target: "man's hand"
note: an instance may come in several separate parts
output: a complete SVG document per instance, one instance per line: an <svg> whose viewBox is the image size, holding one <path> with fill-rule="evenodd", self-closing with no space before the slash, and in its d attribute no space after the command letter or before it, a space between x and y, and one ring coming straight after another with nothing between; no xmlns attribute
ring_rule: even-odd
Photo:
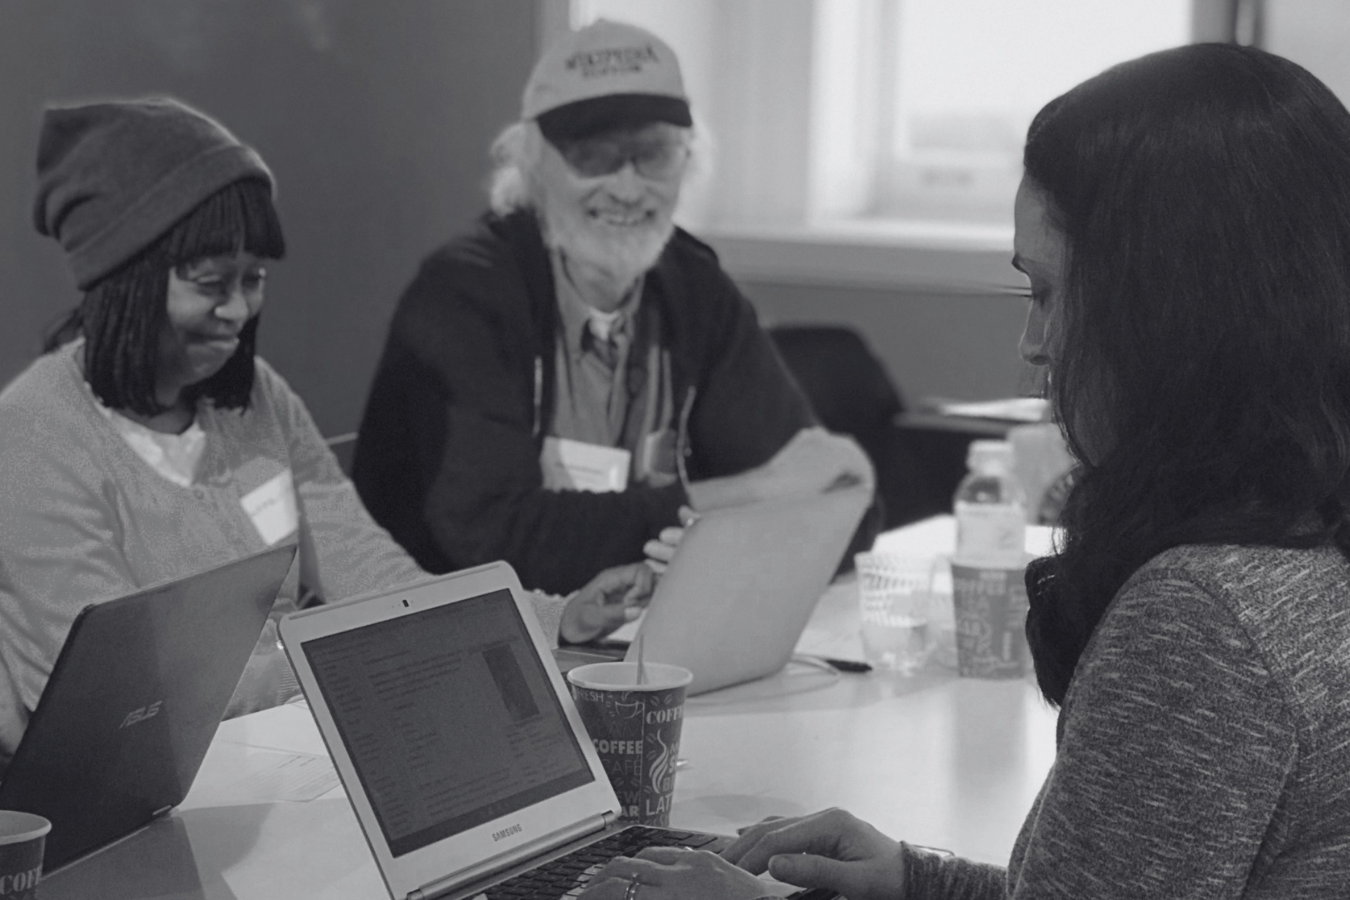
<svg viewBox="0 0 1350 900"><path fill-rule="evenodd" d="M645 561L611 568L603 571L574 594L567 603L560 624L560 638L568 643L582 643L607 634L637 617L641 608L650 600L656 578L654 571Z"/></svg>
<svg viewBox="0 0 1350 900"><path fill-rule="evenodd" d="M834 487L849 484L875 485L875 472L866 454L851 438L831 433L819 427L801 429L764 465L739 475L697 482L689 486L690 499L695 509L702 510L757 502L778 497L817 494Z"/></svg>
<svg viewBox="0 0 1350 900"><path fill-rule="evenodd" d="M672 526L662 529L657 538L647 541L643 548L647 563L658 575L664 573L669 563L673 558L686 530L697 517L692 508L683 505L679 510L680 526Z"/></svg>
<svg viewBox="0 0 1350 900"><path fill-rule="evenodd" d="M723 852L722 858L756 875L767 870L777 880L800 886L828 888L855 900L891 900L904 894L905 872L899 844L843 810L831 809L801 818L771 818L742 830L740 838Z"/></svg>
<svg viewBox="0 0 1350 900"><path fill-rule="evenodd" d="M755 900L770 894L764 882L710 852L668 847L654 847L642 850L636 858L618 857L610 861L591 881L577 900L627 900L632 883L637 882L636 900Z"/></svg>

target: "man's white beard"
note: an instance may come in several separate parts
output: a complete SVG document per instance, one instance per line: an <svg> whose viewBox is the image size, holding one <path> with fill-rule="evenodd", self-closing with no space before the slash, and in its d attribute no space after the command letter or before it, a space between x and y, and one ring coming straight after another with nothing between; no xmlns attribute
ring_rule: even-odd
<svg viewBox="0 0 1350 900"><path fill-rule="evenodd" d="M559 215L545 208L543 212L545 244L551 248L559 250L570 259L594 266L611 274L617 284L631 283L654 266L674 231L673 221L643 227L627 229L611 236L597 233L598 229L572 215Z"/></svg>

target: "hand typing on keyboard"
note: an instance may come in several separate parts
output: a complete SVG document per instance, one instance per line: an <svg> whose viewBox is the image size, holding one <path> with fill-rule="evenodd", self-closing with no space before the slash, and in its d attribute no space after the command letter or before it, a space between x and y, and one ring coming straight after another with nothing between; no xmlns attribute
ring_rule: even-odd
<svg viewBox="0 0 1350 900"><path fill-rule="evenodd" d="M693 848L713 845L721 840L717 835L637 826L631 826L492 886L483 895L485 900L568 900L579 895L606 865L617 857L628 857L653 846L688 851Z"/></svg>
<svg viewBox="0 0 1350 900"><path fill-rule="evenodd" d="M797 818L771 818L742 830L738 839L722 853L725 859L752 873L768 872L779 881L828 891L824 896L846 895L850 900L889 900L904 895L905 881L904 860L899 843L843 810L831 809Z"/></svg>
<svg viewBox="0 0 1350 900"><path fill-rule="evenodd" d="M720 854L668 846L648 848L633 855L621 855L586 873L587 885L575 895L580 900L760 900L771 896L759 875L767 871L778 881L806 888L789 896L798 900L834 900L843 894L852 900L888 900L904 894L904 858L899 844L846 812L834 809L803 817L768 819L742 830L740 837Z"/></svg>
<svg viewBox="0 0 1350 900"><path fill-rule="evenodd" d="M601 869L579 895L578 900L758 900L767 896L765 882L711 852L673 847L652 847L642 851L635 857L619 857L612 860Z"/></svg>

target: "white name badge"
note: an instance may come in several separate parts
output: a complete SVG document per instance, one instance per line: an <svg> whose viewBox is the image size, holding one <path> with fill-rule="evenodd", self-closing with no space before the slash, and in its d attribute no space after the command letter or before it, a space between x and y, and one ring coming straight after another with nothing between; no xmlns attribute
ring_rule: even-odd
<svg viewBox="0 0 1350 900"><path fill-rule="evenodd" d="M287 469L241 497L241 505L250 518L259 535L266 544L272 545L296 531L298 524L298 514L291 470Z"/></svg>
<svg viewBox="0 0 1350 900"><path fill-rule="evenodd" d="M565 438L546 437L540 457L540 464L545 488L551 490L580 490L596 492L621 492L626 489L632 454L626 449L601 446Z"/></svg>

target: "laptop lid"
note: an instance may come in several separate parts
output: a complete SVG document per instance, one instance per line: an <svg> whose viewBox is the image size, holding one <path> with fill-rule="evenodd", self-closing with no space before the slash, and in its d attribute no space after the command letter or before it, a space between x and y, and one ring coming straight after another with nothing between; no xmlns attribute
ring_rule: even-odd
<svg viewBox="0 0 1350 900"><path fill-rule="evenodd" d="M686 532L657 589L638 629L646 660L684 666L694 674L688 694L692 695L775 673L786 664L819 598L826 589L872 497L871 488L855 484L816 494L702 512ZM629 661L636 660L636 638L626 654Z"/></svg>
<svg viewBox="0 0 1350 900"><path fill-rule="evenodd" d="M181 802L191 786L294 558L295 545L281 546L199 573L85 607L74 621L37 706L0 787L0 807L38 813L54 823L45 844L44 867L48 871L130 833Z"/></svg>
<svg viewBox="0 0 1350 900"><path fill-rule="evenodd" d="M390 894L397 898L449 889L524 860L574 835L602 829L620 807L513 569L501 562L290 615L281 621L281 638Z"/></svg>

